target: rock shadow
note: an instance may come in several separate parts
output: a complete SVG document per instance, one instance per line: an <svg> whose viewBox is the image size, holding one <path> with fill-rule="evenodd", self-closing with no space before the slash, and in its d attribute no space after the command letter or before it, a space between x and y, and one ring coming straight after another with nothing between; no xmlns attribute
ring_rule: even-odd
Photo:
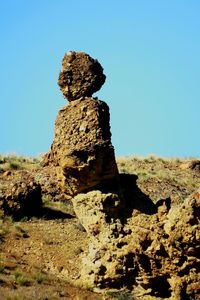
<svg viewBox="0 0 200 300"><path fill-rule="evenodd" d="M99 185L95 187L95 190L100 190L102 193L107 194L111 193L117 195L120 200L121 204L116 206L116 201L111 201L112 199L106 202L107 206L107 211L110 211L112 213L109 219L114 218L120 218L121 222L126 224L127 219L132 216L133 210L137 210L141 213L149 215L157 214L158 205L162 205L161 200L158 204L154 204L152 200L138 187L137 182L138 176L133 174L120 173L118 178L114 178L104 181L102 181Z"/></svg>
<svg viewBox="0 0 200 300"><path fill-rule="evenodd" d="M151 199L144 193L141 190L137 185L137 181L138 177L137 175L131 174L122 173L118 176L120 176L120 183L121 189L124 199L123 212L123 216L124 218L128 218L132 216L132 214L133 210L137 210L141 213L152 215L156 213L157 213L157 205L155 205Z"/></svg>
<svg viewBox="0 0 200 300"><path fill-rule="evenodd" d="M71 214L63 212L59 210L46 207L43 207L38 210L38 211L31 214L26 213L22 212L21 211L14 215L13 216L14 221L19 221L23 219L24 218L30 219L33 217L40 219L47 220L51 220L62 219L62 220L75 218L75 216Z"/></svg>
<svg viewBox="0 0 200 300"><path fill-rule="evenodd" d="M49 220L64 219L62 220L66 219L70 219L75 218L75 216L68 213L66 213L56 209L48 208L45 207L41 210L39 218L40 216L42 219Z"/></svg>

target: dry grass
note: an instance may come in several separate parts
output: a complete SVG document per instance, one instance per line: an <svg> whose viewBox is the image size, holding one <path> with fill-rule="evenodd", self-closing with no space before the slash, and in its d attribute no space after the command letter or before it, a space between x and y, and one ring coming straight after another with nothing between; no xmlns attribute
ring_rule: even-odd
<svg viewBox="0 0 200 300"><path fill-rule="evenodd" d="M192 180L193 176L191 176L191 170L182 170L180 166L190 160L193 160L194 158L185 159L175 158L164 158L153 156L152 155L147 157L137 157L133 156L129 157L121 157L117 158L117 163L120 173L124 173L133 174L137 175L139 180L140 181L152 178L163 181L163 180L167 180L174 181L175 183L186 184L184 185L192 184L196 187L198 187L199 182L198 180L198 184Z"/></svg>
<svg viewBox="0 0 200 300"><path fill-rule="evenodd" d="M0 294L4 292L4 299L30 299L33 292L38 296L33 298L39 300L46 299L58 299L60 294L63 299L70 297L73 299L103 299L107 300L116 299L133 299L131 294L125 290L111 293L102 298L98 295L94 294L89 291L90 286L85 286L83 291L68 284L73 283L78 273L78 269L80 262L80 254L87 244L86 234L79 222L75 219L35 219L28 220L26 217L18 222L13 221L12 217L8 217L0 222L0 279L2 283ZM181 201L197 188L200 186L200 173L198 170L182 169L180 165L191 159L183 159L175 158L173 159L157 157L152 155L147 157L121 157L117 158L117 162L120 172L138 175L137 183L139 188L154 201L163 198L171 197L174 203ZM40 164L40 159L11 156L0 156L0 169L9 170L16 164L15 168L33 170L34 175L37 176L37 169ZM44 195L43 199L45 208L66 213L70 210L69 204L62 202L53 202L48 195ZM60 279L56 279L56 276L64 276L61 274L65 274L68 283ZM54 265L60 267L55 270Z"/></svg>
<svg viewBox="0 0 200 300"><path fill-rule="evenodd" d="M126 157L117 157L117 163L120 173L134 174L138 176L137 182L140 188L147 194L155 201L163 197L174 197L175 202L181 201L191 193L200 187L200 170L193 170L189 168L185 169L181 168L182 165L186 163L197 159L193 158L164 158L151 155L146 157L138 157L134 156Z"/></svg>
<svg viewBox="0 0 200 300"><path fill-rule="evenodd" d="M22 156L18 156L13 154L11 155L0 155L0 171L17 170L24 170L22 169L31 170L35 170L40 167L40 162L41 160L39 156L38 158L34 157L33 158Z"/></svg>
<svg viewBox="0 0 200 300"><path fill-rule="evenodd" d="M3 224L3 220L0 220L0 244L1 242L6 234L7 234L8 230L4 223Z"/></svg>
<svg viewBox="0 0 200 300"><path fill-rule="evenodd" d="M17 239L23 237L23 238L27 238L29 235L28 236L28 231L26 227L25 223L21 222L17 222L13 221L12 217L8 216L3 219L0 219L0 241L3 240L4 237L6 237L6 235L10 234L16 237Z"/></svg>

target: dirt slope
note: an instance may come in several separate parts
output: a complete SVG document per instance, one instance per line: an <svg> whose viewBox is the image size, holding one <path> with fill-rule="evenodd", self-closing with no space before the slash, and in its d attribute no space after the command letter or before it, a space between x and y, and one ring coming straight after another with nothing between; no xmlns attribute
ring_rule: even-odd
<svg viewBox="0 0 200 300"><path fill-rule="evenodd" d="M44 208L39 217L25 218L15 221L10 217L0 220L0 300L9 299L78 299L154 299L140 295L139 289L134 296L128 291L112 291L108 292L103 295L90 291L87 286L77 287L73 285L80 273L80 255L83 251L87 251L87 237L86 233L73 212L73 209L70 203L64 203L60 201L54 202L53 196L47 192L43 196ZM140 158L118 158L119 171L138 175L137 183L139 188L155 202L162 198L171 197L173 204L179 203L200 186L200 170L196 167L184 166L189 160L169 160L152 157L141 159ZM0 176L0 184L2 184L5 174L4 170L5 164L2 163L2 172ZM31 172L35 175L38 171L31 167ZM5 169L8 170L7 164Z"/></svg>

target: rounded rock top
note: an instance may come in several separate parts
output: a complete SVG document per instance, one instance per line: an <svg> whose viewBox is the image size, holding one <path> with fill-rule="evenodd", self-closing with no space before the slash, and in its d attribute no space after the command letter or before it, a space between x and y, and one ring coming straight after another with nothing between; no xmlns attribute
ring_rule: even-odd
<svg viewBox="0 0 200 300"><path fill-rule="evenodd" d="M96 58L95 60L87 54L83 52L68 51L70 52L65 53L64 57L62 61L62 68L59 74L58 83L63 94L65 98L67 98L70 102L76 100L87 97L90 97L101 88L105 81L106 77L103 72L103 68Z"/></svg>

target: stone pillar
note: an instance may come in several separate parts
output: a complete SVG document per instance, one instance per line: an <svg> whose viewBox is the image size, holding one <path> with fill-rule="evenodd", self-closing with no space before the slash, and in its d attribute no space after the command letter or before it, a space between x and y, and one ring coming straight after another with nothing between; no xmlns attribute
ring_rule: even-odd
<svg viewBox="0 0 200 300"><path fill-rule="evenodd" d="M109 107L105 102L92 98L92 94L100 89L105 80L105 76L102 68L98 61L93 59L88 55L82 52L69 52L65 54L62 63L62 70L60 71L58 83L64 96L68 99L70 103L59 111L55 124L55 136L51 147L51 151L46 155L44 162L47 165L51 165L55 166L57 170L58 179L67 196L73 196L81 192L89 191L96 188L101 188L109 182L110 186L117 184L118 178L118 171L115 159L114 150L111 141Z"/></svg>

